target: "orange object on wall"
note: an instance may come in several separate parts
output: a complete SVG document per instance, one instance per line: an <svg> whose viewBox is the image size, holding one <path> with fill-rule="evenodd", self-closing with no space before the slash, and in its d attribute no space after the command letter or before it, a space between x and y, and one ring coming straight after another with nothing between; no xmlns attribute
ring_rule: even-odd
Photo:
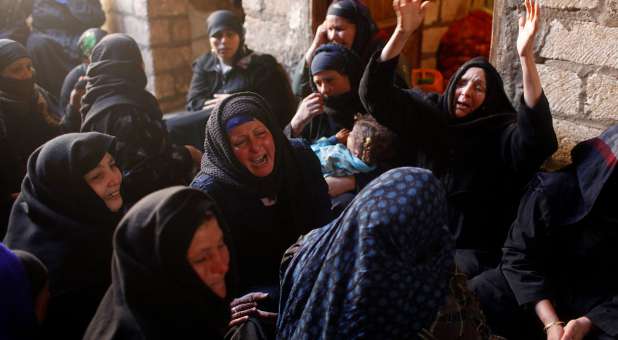
<svg viewBox="0 0 618 340"><path fill-rule="evenodd" d="M441 72L435 69L418 68L412 70L411 81L411 87L418 88L426 92L431 92L442 93L444 90L444 81Z"/></svg>

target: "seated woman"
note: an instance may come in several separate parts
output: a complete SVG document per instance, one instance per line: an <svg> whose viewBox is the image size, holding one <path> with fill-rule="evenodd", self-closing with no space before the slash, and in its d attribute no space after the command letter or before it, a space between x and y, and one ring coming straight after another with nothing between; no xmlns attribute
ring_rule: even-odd
<svg viewBox="0 0 618 340"><path fill-rule="evenodd" d="M223 339L230 318L228 304L236 283L235 258L229 232L213 199L199 190L183 187L171 187L148 195L130 209L118 226L113 240L112 283L101 303L83 339L109 340L188 339L198 338L209 339ZM255 327L255 323L247 323L245 327Z"/></svg>
<svg viewBox="0 0 618 340"><path fill-rule="evenodd" d="M359 0L334 0L327 10L327 15L324 21L317 29L312 44L305 54L303 59L298 63L292 82L292 88L295 95L301 99L312 93L311 76L310 69L314 55L319 47L328 43L336 43L354 51L360 58L360 68L363 69L375 51L383 46L384 42L376 35L377 27L366 5ZM398 84L404 85L404 81L398 78Z"/></svg>
<svg viewBox="0 0 618 340"><path fill-rule="evenodd" d="M271 107L277 124L281 128L287 125L296 107L296 100L292 93L287 74L275 58L267 54L262 54L249 50L245 44L245 33L240 19L232 11L220 10L212 13L207 20L207 30L210 41L211 51L199 57L193 64L193 76L187 100L187 110L192 111L199 111L205 109L211 109L223 97L230 94L245 91L255 92L263 96Z"/></svg>
<svg viewBox="0 0 618 340"><path fill-rule="evenodd" d="M409 37L421 24L428 1L412 0L399 0L393 6L398 18L398 25L385 48L371 60L361 81L360 94L364 105L379 123L391 129L406 141L415 164L433 170L446 187L449 204L449 225L457 239L457 261L462 271L471 277L498 264L508 228L516 213L517 204L526 184L541 165L557 148L557 140L553 127L549 105L544 95L534 61L533 48L534 39L539 23L538 3L526 0L527 16L521 23L517 46L523 75L523 94L516 112L504 91L502 79L494 67L482 58L474 58L463 65L451 79L443 95L421 93L397 88L393 84L393 76L398 56Z"/></svg>
<svg viewBox="0 0 618 340"><path fill-rule="evenodd" d="M47 141L62 133L79 130L79 117L75 115L68 115L62 118L63 113L60 112L53 97L35 83L31 59L26 50L21 44L12 40L0 39L0 165L0 180L3 205L2 210L9 209L20 188L21 182L26 172L27 159L34 150ZM4 235L5 227L8 217L4 211L0 217L0 238Z"/></svg>
<svg viewBox="0 0 618 340"><path fill-rule="evenodd" d="M82 131L96 131L112 135L117 138L115 153L118 166L123 174L123 196L126 205L130 206L149 193L169 186L189 183L201 158L201 152L192 146L181 146L170 143L157 99L145 89L147 82L140 50L135 41L126 34L110 34L101 40L95 47L91 55L91 63L88 67L87 74L88 79L87 90L82 99Z"/></svg>
<svg viewBox="0 0 618 340"><path fill-rule="evenodd" d="M330 201L326 184L321 174L319 162L309 147L300 140L287 140L277 126L265 100L256 94L248 92L231 95L223 100L215 107L206 127L205 151L200 172L190 185L210 194L221 208L224 217L230 226L232 243L238 253L239 274L241 279L240 292L264 291L272 293L271 297L277 299L278 269L282 253L301 235L328 222L330 218Z"/></svg>
<svg viewBox="0 0 618 340"><path fill-rule="evenodd" d="M285 339L409 339L416 338L421 330L429 327L446 299L450 279L454 269L454 243L447 226L446 196L439 181L427 170L415 168L398 168L385 173L371 183L360 192L345 212L331 223L306 235L292 259L282 267L281 298L277 328L278 338Z"/></svg>
<svg viewBox="0 0 618 340"><path fill-rule="evenodd" d="M85 30L102 26L105 21L105 13L101 6L100 0L33 0L32 19L33 31L28 40L27 47L37 71L37 76L42 86L56 97L59 97L64 79L71 69L81 62L81 57L78 45L79 37Z"/></svg>
<svg viewBox="0 0 618 340"><path fill-rule="evenodd" d="M580 143L572 151L572 164L561 170L553 173L538 173L521 201L517 218L512 226L505 244L500 270L485 272L472 282L472 287L481 299L489 317L498 322L497 326L507 330L503 335L508 336L522 327L528 327L536 336L551 339L618 339L618 280L614 274L618 264L618 213L615 208L616 196L618 192L618 173L615 169L618 155L618 126L612 126L598 137ZM535 311L537 320L532 320L527 324L513 318L518 311L523 313ZM497 302L496 297L509 297ZM519 326L510 325L505 318ZM546 337L540 330L545 329Z"/></svg>
<svg viewBox="0 0 618 340"><path fill-rule="evenodd" d="M0 300L3 304L0 308L0 339L21 340L43 339L40 329L40 322L44 319L45 315L48 294L47 285L47 269L36 257L29 253L17 250L11 251L0 242L0 292Z"/></svg>
<svg viewBox="0 0 618 340"><path fill-rule="evenodd" d="M123 205L123 198L120 193L121 175L112 155L114 151L114 138L100 133L70 133L53 139L35 151L29 159L27 174L23 182L21 192L13 208L7 233L3 242L12 249L24 250L33 254L43 262L49 271L49 289L50 295L47 317L42 325L45 336L49 338L80 339L110 283L109 269L112 250L111 241L115 226L121 215L120 211Z"/></svg>

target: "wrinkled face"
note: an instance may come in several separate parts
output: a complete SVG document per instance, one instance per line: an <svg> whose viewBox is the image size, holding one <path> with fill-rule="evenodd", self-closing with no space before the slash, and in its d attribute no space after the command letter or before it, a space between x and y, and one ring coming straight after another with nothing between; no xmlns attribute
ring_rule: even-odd
<svg viewBox="0 0 618 340"><path fill-rule="evenodd" d="M486 77L484 70L482 68L472 67L465 72L456 84L455 92L455 96L453 100L453 111L457 118L462 118L473 112L481 106L485 100L487 88Z"/></svg>
<svg viewBox="0 0 618 340"><path fill-rule="evenodd" d="M231 30L225 29L216 33L210 37L211 51L215 53L225 64L230 64L234 61L234 57L240 46L240 37L238 33Z"/></svg>
<svg viewBox="0 0 618 340"><path fill-rule="evenodd" d="M1 73L2 77L9 78L17 80L26 80L32 78L33 74L33 68L31 58L24 57L15 61L9 65L4 68Z"/></svg>
<svg viewBox="0 0 618 340"><path fill-rule="evenodd" d="M351 49L356 35L356 25L344 18L338 16L332 15L327 15L325 21L326 26L327 30L327 37L329 42L340 44L346 47Z"/></svg>
<svg viewBox="0 0 618 340"><path fill-rule="evenodd" d="M235 127L228 132L229 141L235 155L241 164L245 166L251 174L257 177L264 177L270 175L273 171L275 160L275 146L273 136L266 126L258 120L254 120L247 122Z"/></svg>
<svg viewBox="0 0 618 340"><path fill-rule="evenodd" d="M220 298L225 298L227 293L226 288L225 277L229 267L229 252L224 240L223 234L215 217L210 217L197 228L195 232L187 253L187 260L201 280Z"/></svg>
<svg viewBox="0 0 618 340"><path fill-rule="evenodd" d="M313 75L313 80L318 90L323 96L328 97L341 95L351 91L351 85L348 76L340 73L334 70L324 70L326 71L319 72Z"/></svg>
<svg viewBox="0 0 618 340"><path fill-rule="evenodd" d="M96 167L84 175L84 178L86 182L92 189L104 202L111 212L116 212L123 206L123 200L120 192L120 188L122 180L122 175L113 158L108 152L104 156Z"/></svg>

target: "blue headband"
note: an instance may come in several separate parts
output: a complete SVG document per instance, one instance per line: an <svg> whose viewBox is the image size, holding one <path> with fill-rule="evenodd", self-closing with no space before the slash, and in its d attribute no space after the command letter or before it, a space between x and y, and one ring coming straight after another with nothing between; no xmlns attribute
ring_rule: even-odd
<svg viewBox="0 0 618 340"><path fill-rule="evenodd" d="M239 114L234 116L227 120L226 125L226 132L228 132L234 128L247 122L253 121L255 118L249 115L243 114Z"/></svg>

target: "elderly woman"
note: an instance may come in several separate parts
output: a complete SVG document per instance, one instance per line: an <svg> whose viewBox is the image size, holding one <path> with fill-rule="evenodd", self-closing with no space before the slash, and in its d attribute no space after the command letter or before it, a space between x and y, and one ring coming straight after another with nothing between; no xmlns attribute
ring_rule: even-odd
<svg viewBox="0 0 618 340"><path fill-rule="evenodd" d="M428 170L413 168L398 168L385 173L366 187L355 199L342 215L331 223L306 235L292 259L282 266L281 301L277 326L278 339L330 339L339 338L362 339L414 339L421 330L430 326L441 306L445 303L450 279L454 269L454 242L446 225L447 215L445 194L440 183Z"/></svg>
<svg viewBox="0 0 618 340"><path fill-rule="evenodd" d="M137 44L132 38L124 34L110 34L101 40L95 47L91 55L91 62L88 67L86 92L82 100L82 131L96 131L112 135L117 138L116 147L117 162L124 176L123 194L126 204L130 206L146 195L159 189L180 184L187 184L195 173L193 168L198 164L202 154L195 147L172 144L169 140L157 99L145 89L147 80L143 67L141 53Z"/></svg>
<svg viewBox="0 0 618 340"><path fill-rule="evenodd" d="M255 92L263 96L271 107L277 122L281 129L288 123L296 107L296 102L291 90L287 74L273 56L255 52L247 48L245 44L245 33L241 20L232 11L221 10L213 13L207 18L207 30L210 41L211 51L199 57L193 64L193 76L189 93L187 99L187 110L192 111L211 109L223 97L229 94L245 91Z"/></svg>
<svg viewBox="0 0 618 340"><path fill-rule="evenodd" d="M84 339L110 340L115 339L129 340L136 339L190 339L198 336L205 339L223 339L229 322L228 302L233 295L236 282L234 253L231 249L231 236L213 199L199 190L183 187L171 187L148 195L129 210L118 226L114 239L114 252L112 264L112 283L86 333Z"/></svg>
<svg viewBox="0 0 618 340"><path fill-rule="evenodd" d="M60 136L50 141L35 151L28 161L28 171L23 183L21 192L14 206L4 243L10 248L28 251L41 260L48 267L50 297L47 317L43 325L43 334L51 338L77 339L81 337L96 309L110 281L109 269L112 249L111 241L114 228L121 215L123 199L120 193L121 174L112 156L114 149L114 138L100 133L74 133Z"/></svg>
<svg viewBox="0 0 618 340"><path fill-rule="evenodd" d="M205 151L200 172L190 185L210 194L222 209L222 213L230 227L232 241L238 252L241 293L278 287L278 269L282 253L301 235L328 222L330 218L330 202L326 184L321 174L319 161L309 147L300 140L287 140L278 127L264 99L253 93L238 93L223 99L214 110L206 127Z"/></svg>
<svg viewBox="0 0 618 340"><path fill-rule="evenodd" d="M398 25L385 48L371 60L361 81L360 96L367 110L382 124L403 137L415 164L433 170L445 185L449 203L449 224L457 238L458 264L465 273L472 276L497 265L508 228L515 215L519 199L526 184L541 165L557 148L557 141L547 100L543 94L533 55L533 42L539 23L538 3L526 0L527 15L521 20L517 47L523 72L523 92L518 110L514 109L505 93L500 75L485 59L475 58L463 65L451 79L443 95L421 93L394 87L392 78L399 54L409 37L422 22L425 8L429 3L421 0L397 0L393 6L398 18Z"/></svg>

